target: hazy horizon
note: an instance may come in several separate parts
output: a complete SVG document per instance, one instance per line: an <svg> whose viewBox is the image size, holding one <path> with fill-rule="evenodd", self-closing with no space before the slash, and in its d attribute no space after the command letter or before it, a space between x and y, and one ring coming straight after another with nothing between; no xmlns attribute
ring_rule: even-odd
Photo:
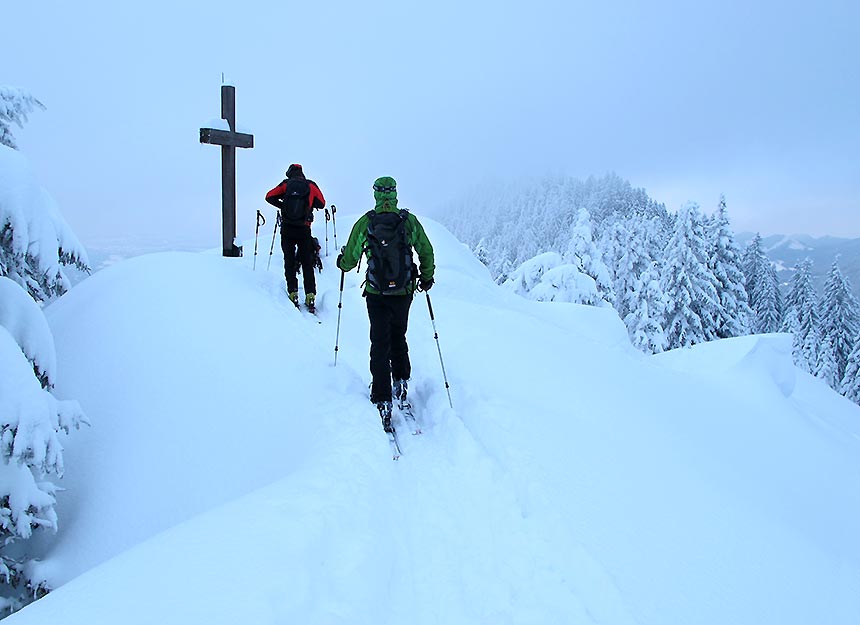
<svg viewBox="0 0 860 625"><path fill-rule="evenodd" d="M811 6L781 2L659 3L646 6L627 0L600 4L540 0L526 7L509 2L440 2L412 7L392 2L323 2L291 8L250 0L238 10L228 2L153 3L125 7L104 2L17 4L7 8L6 46L15 53L0 82L29 90L48 110L34 112L23 129L13 128L20 147L82 241L115 236L220 241L220 149L198 143L198 129L218 117L221 76L237 87L237 125L255 135L255 148L237 153L239 233L253 231L255 210L271 208L263 200L291 162L301 162L331 202L347 213L365 211L372 201L370 186L377 175L395 176L403 205L430 217L463 192L488 180L561 174L581 178L614 172L674 211L693 200L710 214L724 193L735 231L860 237L860 86L856 61L860 56L860 5L835 0Z"/></svg>

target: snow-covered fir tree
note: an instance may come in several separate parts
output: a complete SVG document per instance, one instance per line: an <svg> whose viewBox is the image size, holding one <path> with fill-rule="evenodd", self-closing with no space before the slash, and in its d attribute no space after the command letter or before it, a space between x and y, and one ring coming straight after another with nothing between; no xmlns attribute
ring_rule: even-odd
<svg viewBox="0 0 860 625"><path fill-rule="evenodd" d="M782 302L777 275L772 265L763 250L761 236L757 233L745 250L742 261L744 275L746 279L745 286L749 301L749 305L753 312L754 317L750 329L755 333L766 333L779 331L782 320Z"/></svg>
<svg viewBox="0 0 860 625"><path fill-rule="evenodd" d="M664 326L669 348L684 347L707 341L716 337L716 321L719 302L715 278L707 266L707 246L701 214L696 203L686 203L676 216L674 233L666 250L666 261L661 284L667 303Z"/></svg>
<svg viewBox="0 0 860 625"><path fill-rule="evenodd" d="M70 285L62 266L72 265L86 271L88 262L85 250L60 214L52 197L38 184L26 158L17 151L5 146L0 146L0 276L5 276L19 284L37 301L44 302L67 291Z"/></svg>
<svg viewBox="0 0 860 625"><path fill-rule="evenodd" d="M538 301L553 301L574 303L595 306L611 306L602 297L593 278L582 272L576 265L566 262L561 255L555 252L547 252L528 260L514 271L502 286L526 298Z"/></svg>
<svg viewBox="0 0 860 625"><path fill-rule="evenodd" d="M748 303L754 314L758 304L753 295L757 292L757 284L762 278L766 266L769 262L762 248L762 239L759 233L756 234L744 250L742 258L742 269L745 279L745 287L748 297Z"/></svg>
<svg viewBox="0 0 860 625"><path fill-rule="evenodd" d="M666 306L665 298L660 286L659 244L660 226L655 218L621 218L614 221L601 241L613 278L613 283L616 296L615 307L627 327L632 344L646 353L658 353L666 348L666 337L662 327Z"/></svg>
<svg viewBox="0 0 860 625"><path fill-rule="evenodd" d="M822 356L832 360L833 374L828 373L828 382L837 391L841 386L849 357L854 348L856 339L860 331L860 306L851 289L849 282L842 274L836 258L826 279L820 310L820 324Z"/></svg>
<svg viewBox="0 0 860 625"><path fill-rule="evenodd" d="M491 259L490 255L486 247L485 239L481 239L474 249L475 255L480 262L485 265L489 266Z"/></svg>
<svg viewBox="0 0 860 625"><path fill-rule="evenodd" d="M783 309L782 296L779 287L779 282L775 268L769 262L764 271L764 279L760 280L757 286L758 290L755 296L758 308L755 312L755 320L754 331L760 333L775 332L779 330L783 316Z"/></svg>
<svg viewBox="0 0 860 625"><path fill-rule="evenodd" d="M795 265L789 292L785 300L785 311L781 331L793 333L793 357L796 364L807 372L814 373L817 367L819 345L820 341L818 308L817 297L811 279L812 261L808 258Z"/></svg>
<svg viewBox="0 0 860 625"><path fill-rule="evenodd" d="M57 531L57 516L54 510L56 486L47 477L51 475L63 476L63 457L59 434L77 427L86 420L77 401L59 401L50 393L56 373L56 358L52 336L41 309L19 285L5 277L0 277L0 396L3 408L0 414L0 536L0 578L6 585L0 589L0 609L16 609L48 591L42 572L20 543L30 538L36 529Z"/></svg>
<svg viewBox="0 0 860 625"><path fill-rule="evenodd" d="M593 278L600 294L602 299L612 304L616 300L609 270L603 260L603 256L600 249L595 242L593 232L590 214L585 208L580 208L577 212L570 230L567 249L564 256L566 262L575 266L579 271Z"/></svg>
<svg viewBox="0 0 860 625"><path fill-rule="evenodd" d="M834 389L838 388L839 382L837 371L837 364L832 342L830 338L825 336L821 340L818 358L814 374L817 377L823 380Z"/></svg>
<svg viewBox="0 0 860 625"><path fill-rule="evenodd" d="M735 242L728 218L725 197L721 195L718 209L708 224L708 268L716 279L718 296L720 305L716 313L716 337L727 338L747 334L752 313L749 306L741 260L740 250Z"/></svg>
<svg viewBox="0 0 860 625"><path fill-rule="evenodd" d="M44 109L43 104L25 90L13 87L0 85L0 145L4 145L17 150L17 145L11 127L13 123L21 127L28 119L28 114L37 109Z"/></svg>
<svg viewBox="0 0 860 625"><path fill-rule="evenodd" d="M630 309L624 320L633 345L646 353L658 353L666 349L668 342L663 326L668 304L661 286L659 270L655 262L651 266L644 270L639 277L638 296L635 300L635 306Z"/></svg>
<svg viewBox="0 0 860 625"><path fill-rule="evenodd" d="M37 183L24 156L5 144L0 146L0 408L0 549L0 609L14 610L47 591L44 577L26 542L36 530L57 530L57 518L54 508L56 487L47 477L63 475L63 460L59 434L79 425L85 418L77 401L58 401L51 393L56 373L56 358L52 336L39 304L47 301L68 289L69 282L62 270L62 264L73 263L86 268L86 252L61 216L50 196ZM7 107L5 115L20 123L22 117L11 117ZM11 137L7 123L1 129Z"/></svg>
<svg viewBox="0 0 860 625"><path fill-rule="evenodd" d="M860 405L860 335L855 340L854 348L849 355L841 383L840 391L845 397Z"/></svg>

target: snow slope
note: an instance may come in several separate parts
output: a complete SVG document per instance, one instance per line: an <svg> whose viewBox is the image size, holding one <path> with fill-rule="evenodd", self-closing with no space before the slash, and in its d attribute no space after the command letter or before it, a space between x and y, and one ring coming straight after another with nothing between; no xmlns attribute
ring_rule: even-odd
<svg viewBox="0 0 860 625"><path fill-rule="evenodd" d="M337 367L333 366L339 276L330 257L318 284L321 325L290 307L283 290L279 256L266 273L265 258L228 259L211 254L167 253L134 258L97 273L47 309L58 352L58 396L79 399L93 426L67 439L65 488L58 510L61 528L48 553L57 591L9 618L11 624L44 623L433 623L854 624L860 619L860 539L855 527L860 507L860 409L791 365L782 335L737 339L647 358L630 347L623 325L610 309L524 300L495 286L482 265L440 225L422 218L437 253L437 284L431 294L455 409L449 408L425 298L413 303L409 335L413 369L411 389L426 434L403 438L404 457L393 463L375 411L367 400L368 326L356 272L346 276Z"/></svg>

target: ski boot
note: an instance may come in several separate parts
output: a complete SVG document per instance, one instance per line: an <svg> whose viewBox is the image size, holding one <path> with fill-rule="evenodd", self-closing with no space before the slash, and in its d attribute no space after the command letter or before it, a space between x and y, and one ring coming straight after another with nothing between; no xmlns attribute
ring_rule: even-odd
<svg viewBox="0 0 860 625"><path fill-rule="evenodd" d="M393 389L393 397L405 421L409 426L413 435L417 435L422 433L421 428L417 422L410 402L407 397L407 393L408 387L407 380L394 380Z"/></svg>
<svg viewBox="0 0 860 625"><path fill-rule="evenodd" d="M306 307L308 311L313 314L315 313L315 293L307 293L305 299Z"/></svg>
<svg viewBox="0 0 860 625"><path fill-rule="evenodd" d="M288 292L288 296L290 300L296 307L297 308L299 308L298 291L293 291L295 292Z"/></svg>
<svg viewBox="0 0 860 625"><path fill-rule="evenodd" d="M381 401L376 404L378 410L382 421L384 432L391 434L395 433L392 424L392 401Z"/></svg>
<svg viewBox="0 0 860 625"><path fill-rule="evenodd" d="M407 393L408 387L407 380L394 380L393 387L393 398L397 401L398 407L402 410L411 410L411 405L407 398Z"/></svg>

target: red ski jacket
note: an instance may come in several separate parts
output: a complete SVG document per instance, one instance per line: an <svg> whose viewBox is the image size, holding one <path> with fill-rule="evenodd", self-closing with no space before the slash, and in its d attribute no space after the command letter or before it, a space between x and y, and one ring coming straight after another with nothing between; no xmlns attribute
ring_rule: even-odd
<svg viewBox="0 0 860 625"><path fill-rule="evenodd" d="M313 220L313 209L319 210L325 207L325 199L319 187L314 181L307 179L310 187L310 192L308 198L308 207L306 225L310 226ZM277 186L269 191L266 195L266 201L270 204L280 209L282 205L286 191L286 186L290 178L283 181Z"/></svg>

